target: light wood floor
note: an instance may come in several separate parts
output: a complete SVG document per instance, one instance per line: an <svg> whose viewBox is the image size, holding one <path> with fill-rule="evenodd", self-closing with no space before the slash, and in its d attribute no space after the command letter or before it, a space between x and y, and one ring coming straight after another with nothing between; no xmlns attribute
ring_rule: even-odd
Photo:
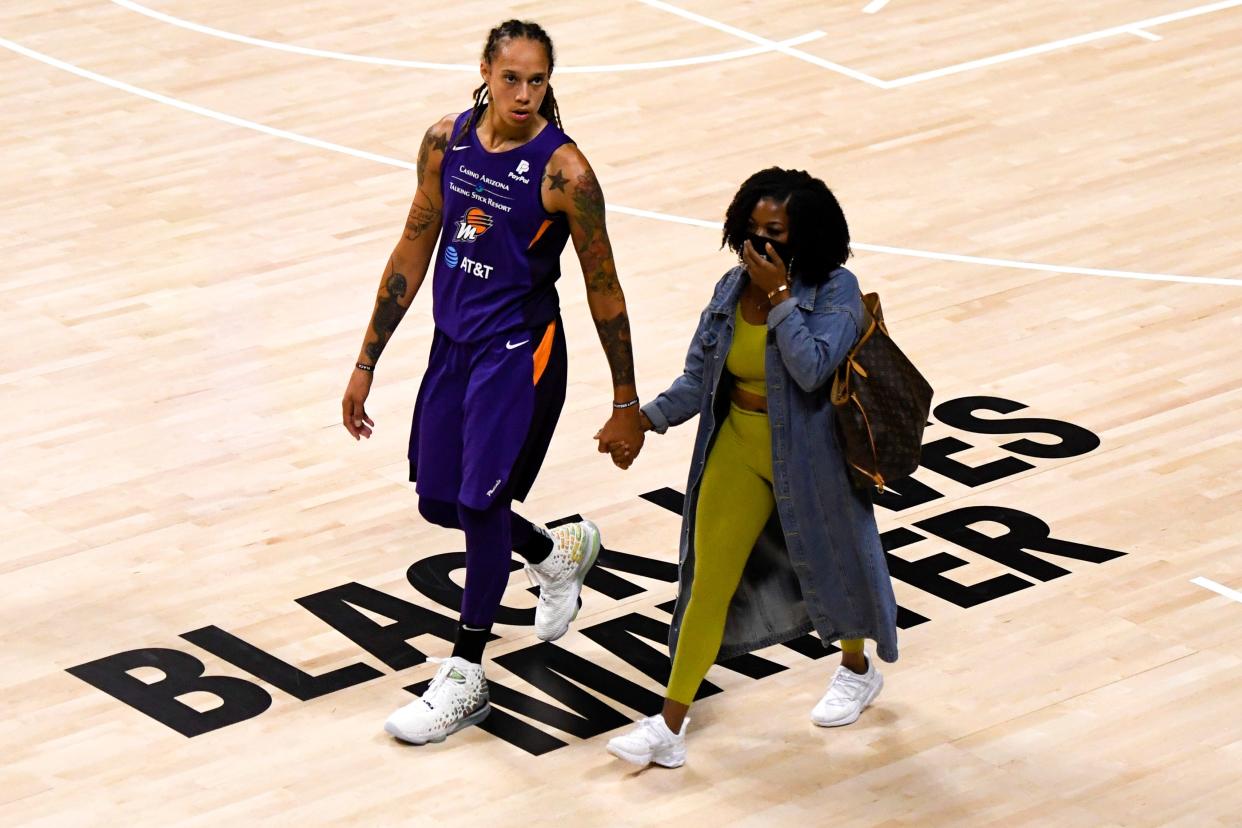
<svg viewBox="0 0 1242 828"><path fill-rule="evenodd" d="M755 825L1242 825L1242 604L1191 579L1242 589L1242 164L1242 1L1194 7L1195 0L1003 2L743 2L615 3L234 2L67 0L11 2L0 5L0 343L0 607L0 823L16 825L154 824ZM878 510L882 532L907 527L928 538L893 551L907 562L946 552L966 562L942 576L967 586L1009 573L1029 587L967 608L899 579L898 601L930 621L908 628L879 702L853 727L820 731L807 718L835 665L779 647L758 654L787 669L759 680L717 667L709 678L725 690L695 707L687 767L634 773L603 751L608 733L585 739L513 713L566 745L537 757L478 727L422 750L397 745L379 727L434 665L394 670L295 601L352 582L434 609L405 579L412 562L461 548L460 539L419 519L404 460L409 414L431 338L429 295L420 296L383 360L371 402L376 438L356 445L338 425L339 402L385 260L406 215L419 136L436 117L466 107L485 31L510 14L543 21L560 49L555 85L567 128L594 163L612 207L609 224L634 323L640 391L649 398L676 375L696 316L727 261L713 227L743 177L768 164L809 168L838 192L858 244L851 268L883 297L893 332L935 383L938 402L988 395L1028 406L1014 415L1070 422L1100 436L1099 447L972 488L927 468L915 477L944 496L905 511ZM571 255L562 288L572 367L567 407L538 485L522 511L536 520L589 514L612 550L675 562L678 518L639 495L684 485L692 429L654 439L626 474L593 453L590 436L608 414L608 376ZM274 699L262 715L189 739L65 671L139 647L181 649L218 674L259 683ZM1049 525L1052 537L1126 553L1102 564L1034 553L1071 572L1045 582L937 537L915 524L974 505L1019 510ZM179 637L212 624L311 674L369 664L381 677L303 702ZM673 584L619 572L640 590L620 600L590 588L575 628L558 646L656 694L659 684L580 631L635 612L664 623ZM927 435L970 445L952 458L972 466L1017 455L1001 445L1036 433L977 435L937 420ZM490 658L535 645L529 626L498 626ZM495 682L555 706L557 699L489 660ZM467 66L467 70L358 62L346 54ZM410 642L431 655L447 655L448 644L426 635ZM533 606L519 572L505 602ZM726 55L724 59L652 68L632 64ZM604 699L627 720L643 713Z"/></svg>

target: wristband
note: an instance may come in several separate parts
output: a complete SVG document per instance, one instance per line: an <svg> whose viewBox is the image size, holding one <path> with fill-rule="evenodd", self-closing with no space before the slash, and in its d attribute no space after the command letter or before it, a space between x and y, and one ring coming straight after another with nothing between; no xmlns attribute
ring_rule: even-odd
<svg viewBox="0 0 1242 828"><path fill-rule="evenodd" d="M768 293L767 296L769 303L772 303L774 296L782 292L789 292L789 285L781 285Z"/></svg>
<svg viewBox="0 0 1242 828"><path fill-rule="evenodd" d="M357 362L355 368L369 373L373 373L375 366L366 364L361 362Z"/></svg>
<svg viewBox="0 0 1242 828"><path fill-rule="evenodd" d="M633 400L623 403L618 403L614 401L613 406L614 410L623 410L632 407L637 406L640 402L638 398L634 398Z"/></svg>

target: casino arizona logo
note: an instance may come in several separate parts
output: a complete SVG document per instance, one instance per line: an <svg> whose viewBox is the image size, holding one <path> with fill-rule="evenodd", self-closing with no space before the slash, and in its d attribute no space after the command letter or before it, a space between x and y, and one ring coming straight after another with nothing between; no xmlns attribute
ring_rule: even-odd
<svg viewBox="0 0 1242 828"><path fill-rule="evenodd" d="M493 225L494 219L482 209L477 207L470 207L456 223L456 231L453 239L454 243L472 243L479 237L485 234Z"/></svg>
<svg viewBox="0 0 1242 828"><path fill-rule="evenodd" d="M625 576L634 576L659 585L651 603L625 615L576 629L608 654L593 661L573 652L574 635L560 643L542 642L490 659L490 714L478 727L529 754L540 755L570 744L550 730L583 741L660 710L661 695L607 668L610 662L624 662L662 690L669 676L667 638L677 572L674 555L661 560L604 548L586 580L590 603L629 600L650 590ZM970 505L935 513L881 533L891 577L963 610L1071 574L1060 562L1100 564L1123 556L1122 552L1053 537L1049 525L1034 515L1003 505ZM228 675L205 675L205 664L184 648L149 647L124 651L68 668L69 673L189 738L261 716L273 703L272 693L256 681ZM1099 446L1099 437L1081 426L1052 419L1008 416L1027 406L999 397L971 396L946 401L935 408L930 441L923 445L921 466L957 487L973 488L1034 470L1031 460L1070 458L1087 454ZM425 556L408 567L407 581L423 599L419 604L352 581L295 601L394 672L424 664L427 655L409 642L428 634L451 646L462 592L450 576L466 564L462 551ZM361 661L315 676L270 654L213 624L179 637L295 700L308 701L384 676L382 670ZM944 427L985 435L1043 434L1056 442L1015 439L999 445L1000 457L974 466L953 457L974 446L954 436L934 437ZM912 476L876 498L876 507L898 515L946 496ZM756 652L720 662L723 668L757 681L788 669ZM968 563L972 554L1011 570L970 585L945 574ZM811 634L777 646L814 661L836 651ZM681 513L684 497L666 487L640 496L654 507ZM496 618L501 625L533 625L534 609L502 606ZM966 558L941 550L922 555L896 552L934 538L966 551ZM904 630L931 619L900 606L896 623ZM182 700L191 693L209 693L220 704L202 711ZM555 704L512 688L506 672L553 700ZM723 691L707 680L698 691L701 699ZM162 677L145 681L132 672L153 667ZM406 691L421 694L430 680L408 685ZM374 712L378 721L397 700ZM669 532L669 547L675 549L677 533ZM578 520L575 514L553 524Z"/></svg>

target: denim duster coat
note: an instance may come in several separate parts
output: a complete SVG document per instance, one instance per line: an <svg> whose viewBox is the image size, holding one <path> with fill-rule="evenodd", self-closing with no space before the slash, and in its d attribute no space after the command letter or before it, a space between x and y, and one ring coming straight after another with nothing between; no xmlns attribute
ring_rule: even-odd
<svg viewBox="0 0 1242 828"><path fill-rule="evenodd" d="M858 336L863 316L857 279L848 269L838 268L819 286L794 280L790 298L769 311L765 360L768 413L771 429L775 511L752 550L729 608L719 660L789 640L814 629L825 643L857 637L876 640L878 657L889 662L897 660L896 604L869 496L855 489L848 478L829 394L834 371ZM735 308L749 277L740 265L721 277L690 344L683 374L642 409L658 434L699 415L698 430L687 485L680 541L679 591L670 632L670 651L674 653L692 588L695 563L695 521L702 474L710 450L729 409L732 378L724 366L734 333ZM704 519L727 519L722 515L706 515Z"/></svg>

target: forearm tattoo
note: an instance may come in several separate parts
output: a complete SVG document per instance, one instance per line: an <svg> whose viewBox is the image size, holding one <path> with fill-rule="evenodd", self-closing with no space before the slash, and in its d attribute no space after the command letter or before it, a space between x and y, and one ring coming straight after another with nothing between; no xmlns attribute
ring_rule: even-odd
<svg viewBox="0 0 1242 828"><path fill-rule="evenodd" d="M576 219L581 231L581 237L576 244L588 291L614 299L620 299L623 295L616 273L605 223L605 206L603 193L593 172L589 168L577 178L572 196L575 207Z"/></svg>
<svg viewBox="0 0 1242 828"><path fill-rule="evenodd" d="M407 278L402 274L393 271L387 278L381 294L377 300L371 323L374 339L369 338L365 346L366 355L374 362L378 360L391 336L408 310L408 306L400 304L408 288Z"/></svg>
<svg viewBox="0 0 1242 828"><path fill-rule="evenodd" d="M627 313L623 311L617 316L608 320L595 319L595 324L611 370L614 386L625 386L634 384L635 379L630 330Z"/></svg>

